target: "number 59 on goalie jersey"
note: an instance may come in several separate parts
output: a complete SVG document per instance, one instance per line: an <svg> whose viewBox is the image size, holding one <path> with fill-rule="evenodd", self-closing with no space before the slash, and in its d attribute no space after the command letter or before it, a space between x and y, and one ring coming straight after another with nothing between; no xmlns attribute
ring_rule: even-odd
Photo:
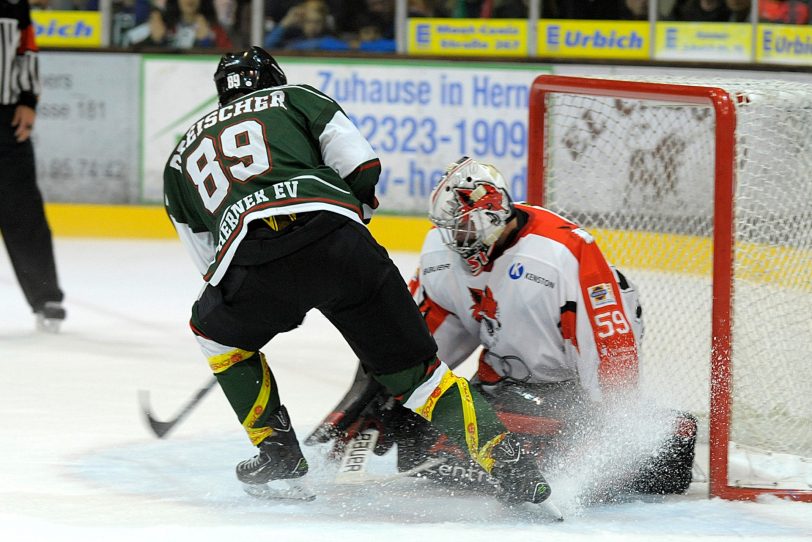
<svg viewBox="0 0 812 542"><path fill-rule="evenodd" d="M577 379L593 399L599 400L606 390L636 386L639 357L638 343L643 334L642 312L635 287L623 274L609 265L592 237L576 225L545 209L518 204L516 208L527 217L516 239L479 276L470 274L459 257L445 246L435 230L430 231L425 240L417 273L411 282L410 288L438 345L440 357L453 368L463 362L481 345L484 350L479 366L479 377L485 380L506 377L534 383L556 382Z"/></svg>

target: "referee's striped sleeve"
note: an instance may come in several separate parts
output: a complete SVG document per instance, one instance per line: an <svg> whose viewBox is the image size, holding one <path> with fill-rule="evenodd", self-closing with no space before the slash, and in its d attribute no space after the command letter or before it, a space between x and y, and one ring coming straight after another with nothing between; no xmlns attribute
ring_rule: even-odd
<svg viewBox="0 0 812 542"><path fill-rule="evenodd" d="M33 24L30 24L20 30L20 41L15 60L16 68L16 74L14 78L19 94L18 103L35 108L41 89L39 77L39 65L38 48L35 41Z"/></svg>

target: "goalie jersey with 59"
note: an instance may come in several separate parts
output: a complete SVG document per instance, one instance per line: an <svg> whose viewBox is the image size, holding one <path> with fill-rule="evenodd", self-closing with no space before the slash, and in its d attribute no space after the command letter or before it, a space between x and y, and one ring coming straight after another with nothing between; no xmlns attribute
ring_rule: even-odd
<svg viewBox="0 0 812 542"><path fill-rule="evenodd" d="M463 259L445 246L437 229L429 231L422 250L418 275L412 279L411 290L439 347L439 356L452 368L463 362L479 345L484 348L479 367L480 376L505 377L532 383L558 382L576 379L594 400L600 400L607 387L636 385L638 365L638 343L643 331L642 315L634 286L606 262L591 236L576 225L545 209L519 204L515 207L529 216L515 242L478 275L471 275Z"/></svg>

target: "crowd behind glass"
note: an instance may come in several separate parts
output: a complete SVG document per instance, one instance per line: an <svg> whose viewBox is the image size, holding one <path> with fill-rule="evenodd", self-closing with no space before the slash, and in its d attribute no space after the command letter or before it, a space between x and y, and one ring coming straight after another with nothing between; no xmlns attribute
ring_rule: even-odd
<svg viewBox="0 0 812 542"><path fill-rule="evenodd" d="M251 0L113 0L112 45L134 49L206 49L229 50L248 46L252 17ZM384 53L395 51L395 22L396 0L265 0L264 47L270 50L360 51ZM808 0L656 0L656 13L649 14L650 0L541 0L540 18L551 19L696 21L707 22L750 22L754 16L759 22L804 25L810 22ZM407 0L407 17L472 18L528 18L530 0ZM31 0L33 9L70 10L99 10L99 0Z"/></svg>

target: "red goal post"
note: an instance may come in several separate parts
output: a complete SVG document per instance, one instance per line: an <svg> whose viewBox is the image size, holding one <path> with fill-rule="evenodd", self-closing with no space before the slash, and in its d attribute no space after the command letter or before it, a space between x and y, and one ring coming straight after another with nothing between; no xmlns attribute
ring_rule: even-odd
<svg viewBox="0 0 812 542"><path fill-rule="evenodd" d="M784 82L746 81L726 82L630 80L541 75L532 84L529 103L528 202L548 207L594 231L611 262L629 270L630 278L643 277L639 284L647 330L657 325L643 341L643 354L654 395L674 396L672 406L696 412L707 424L709 495L730 499L752 499L764 493L812 502L809 459L812 455L812 328L793 321L788 324L800 339L801 355L771 359L762 341L751 337L759 319L782 318L781 310L793 311L812 306L812 282L805 268L812 268L812 235L789 233L787 242L771 222L782 225L785 215L797 218L790 227L812 229L812 200L812 180L805 157L800 157L795 174L798 187L788 181L783 151L763 149L757 140L780 130L778 117L785 114L797 127L803 150L812 151L812 87ZM749 477L778 456L801 467L797 478L786 478L783 471L762 481ZM764 212L753 201L787 190L787 185L797 192ZM761 385L758 371L764 371L764 405L752 399ZM764 299L780 299L773 315L766 316ZM772 377L772 371L780 364L789 365L789 373ZM785 402L784 394L801 396L798 402ZM740 478L731 465L750 471ZM761 289L768 291L759 298L749 292ZM802 296L801 308L790 301ZM685 346L704 341L693 351ZM766 238L759 237L762 228L770 231ZM755 433L754 446L746 442ZM789 271L775 268L791 264ZM685 328L685 336L672 337Z"/></svg>

